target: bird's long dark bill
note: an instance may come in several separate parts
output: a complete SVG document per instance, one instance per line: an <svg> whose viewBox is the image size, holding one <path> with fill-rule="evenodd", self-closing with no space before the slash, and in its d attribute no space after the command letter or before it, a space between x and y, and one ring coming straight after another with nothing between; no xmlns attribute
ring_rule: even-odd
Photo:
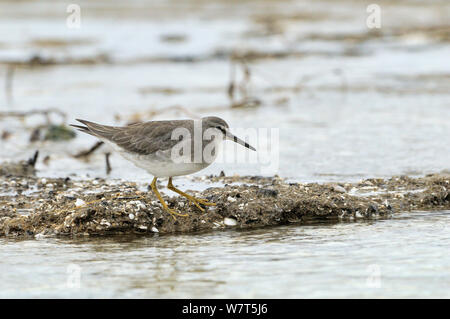
<svg viewBox="0 0 450 319"><path fill-rule="evenodd" d="M235 136L231 133L228 131L226 131L226 139L233 141L241 145L254 151L256 151L256 149L247 143Z"/></svg>

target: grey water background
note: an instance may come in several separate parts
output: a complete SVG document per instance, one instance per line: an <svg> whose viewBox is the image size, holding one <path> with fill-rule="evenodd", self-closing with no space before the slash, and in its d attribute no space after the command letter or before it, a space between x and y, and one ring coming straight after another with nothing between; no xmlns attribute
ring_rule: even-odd
<svg viewBox="0 0 450 319"><path fill-rule="evenodd" d="M381 30L369 30L366 25L366 1L349 1L129 1L125 4L97 1L78 1L81 9L81 29L71 29L66 26L68 1L0 1L0 73L15 65L11 98L0 95L2 111L23 111L53 107L65 111L67 123L81 117L103 123L122 124L137 118L142 120L176 118L213 114L225 118L232 128L275 128L279 134L274 172L266 172L302 182L357 181L363 178L403 175L418 176L430 173L448 173L450 169L450 62L450 28L448 22L450 4L446 1L377 1L381 9ZM403 213L386 220L366 222L277 227L257 230L169 236L26 240L0 239L0 297L287 297L377 297L450 297L449 211ZM69 143L39 142L29 145L31 129L44 121L39 115L24 120L0 119L0 130L12 131L13 139L1 140L0 161L27 159L38 148L42 157L51 155L50 163L37 162L38 175L43 177L102 178L136 181L144 187L151 177L116 155L111 156L113 172L106 176L102 148L88 163L69 156L96 143L94 137L79 135ZM251 77L246 86L248 96L262 101L259 107L231 108L226 92L232 66L228 57L233 53L247 55ZM216 163L197 174L258 175L262 174L262 164ZM188 177L179 177L175 183L184 190L208 187L207 182L199 186ZM25 63L34 57L54 61L52 65L30 67ZM249 141L261 151L265 151L264 140ZM244 74L236 64L236 78L241 83ZM230 151L234 146L227 144L223 150Z"/></svg>

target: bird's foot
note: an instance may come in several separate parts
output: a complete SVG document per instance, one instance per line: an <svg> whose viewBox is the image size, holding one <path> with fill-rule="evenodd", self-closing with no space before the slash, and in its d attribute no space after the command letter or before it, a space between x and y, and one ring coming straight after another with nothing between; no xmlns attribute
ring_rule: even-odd
<svg viewBox="0 0 450 319"><path fill-rule="evenodd" d="M205 212L205 209L199 205L210 206L215 206L216 204L217 203L210 202L206 199L197 198L186 194L188 196L184 196L189 200L189 203L192 204L192 203L203 212Z"/></svg>
<svg viewBox="0 0 450 319"><path fill-rule="evenodd" d="M172 183L172 177L170 177L169 180L167 187L171 190L188 199L189 203L192 204L192 203L204 213L205 209L199 205L210 206L214 206L217 204L207 201L209 200L197 198L182 191L176 188Z"/></svg>
<svg viewBox="0 0 450 319"><path fill-rule="evenodd" d="M167 207L167 208L164 209L175 219L173 220L176 220L176 216L185 217L190 216L187 213L183 214L173 209L171 209Z"/></svg>

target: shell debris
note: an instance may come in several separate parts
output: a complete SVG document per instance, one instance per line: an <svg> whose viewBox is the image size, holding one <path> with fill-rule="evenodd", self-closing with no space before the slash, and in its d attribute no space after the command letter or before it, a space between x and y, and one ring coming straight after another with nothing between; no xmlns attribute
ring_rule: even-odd
<svg viewBox="0 0 450 319"><path fill-rule="evenodd" d="M76 208L77 207L81 207L86 205L86 202L83 200L79 198L78 198L75 203Z"/></svg>
<svg viewBox="0 0 450 319"><path fill-rule="evenodd" d="M412 210L450 210L450 194L449 175L436 174L417 178L403 176L386 179L372 179L351 184L333 183L328 184L287 182L278 177L238 176L209 176L208 181L222 183L223 187L211 187L194 195L214 202L217 206L206 206L204 212L182 197L163 195L170 208L187 215L174 217L164 210L154 194L150 192L140 193L142 186L137 183L103 179L74 181L66 178L40 178L33 176L0 176L0 193L4 193L0 210L0 236L32 236L37 239L46 236L131 234L154 233L166 234L218 230L233 227L248 229L292 223L309 224L315 220L336 223L340 221L378 218L389 218L393 213ZM345 185L346 192L335 185ZM194 176L193 181L200 180Z"/></svg>
<svg viewBox="0 0 450 319"><path fill-rule="evenodd" d="M227 226L236 226L237 224L237 220L233 218L225 217L223 223Z"/></svg>

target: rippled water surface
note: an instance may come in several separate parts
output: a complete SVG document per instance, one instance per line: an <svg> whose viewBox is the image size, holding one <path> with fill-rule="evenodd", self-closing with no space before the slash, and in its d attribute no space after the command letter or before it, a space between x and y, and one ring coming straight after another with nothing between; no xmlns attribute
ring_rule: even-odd
<svg viewBox="0 0 450 319"><path fill-rule="evenodd" d="M0 73L1 78L0 111L24 111L57 108L65 113L64 123L73 123L76 117L119 126L134 120L181 118L214 114L225 118L232 128L275 128L280 133L272 169L266 175L278 174L291 180L316 182L347 181L404 174L412 176L450 171L450 64L449 25L450 5L448 1L378 1L382 10L382 27L379 31L366 29L366 1L201 1L127 1L126 5L117 1L79 1L82 14L81 29L67 29L67 3L60 1L0 1ZM378 297L450 297L449 211L435 211L394 215L392 219L369 222L288 226L248 231L229 231L216 233L153 237L20 240L0 238L0 297ZM103 148L86 163L70 156L95 144L94 137L80 134L68 143L28 141L34 128L45 123L45 117L37 115L22 120L0 117L0 133L8 132L10 138L0 139L0 162L28 158L39 148L38 175L78 178L95 177L139 182L143 187L152 178L115 154L111 155L112 173L106 176ZM247 56L250 77L245 94L262 102L257 107L231 108L227 92L232 66L229 56L233 52ZM258 175L264 174L259 164L216 163L196 174ZM212 185L180 177L175 182L182 188L201 189ZM263 138L249 141L261 152L266 151ZM236 64L236 83L243 81L242 66ZM51 61L50 65L32 65L26 61ZM8 93L7 75L12 69L13 75ZM54 123L62 120L52 115ZM224 151L234 148L228 143Z"/></svg>
<svg viewBox="0 0 450 319"><path fill-rule="evenodd" d="M231 231L200 235L155 236L151 238L77 239L53 239L17 241L0 239L2 260L0 267L0 297L108 297L197 298L222 297L226 298L281 297L297 298L366 297L386 298L391 297L450 297L450 256L447 251L450 244L450 211L433 212L419 212L396 215L393 219L356 223L341 223L333 225L289 226L241 232Z"/></svg>

